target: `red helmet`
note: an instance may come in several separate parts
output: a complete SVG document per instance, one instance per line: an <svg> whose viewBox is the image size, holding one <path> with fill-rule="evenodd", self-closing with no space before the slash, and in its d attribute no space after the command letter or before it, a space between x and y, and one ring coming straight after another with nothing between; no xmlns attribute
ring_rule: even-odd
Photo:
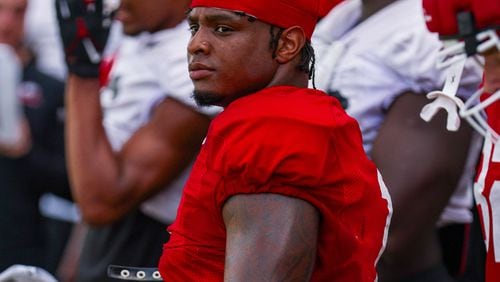
<svg viewBox="0 0 500 282"><path fill-rule="evenodd" d="M423 0L423 5L427 27L431 32L435 32L444 37L453 37L458 38L489 29L497 29L500 25L500 1L496 0Z"/></svg>
<svg viewBox="0 0 500 282"><path fill-rule="evenodd" d="M478 131L485 136L491 138L496 142L500 139L499 133L492 129L485 120L483 110L500 99L500 90L487 97L480 96L483 92L482 88L464 103L455 97L456 89L451 82L456 76L460 76L463 65L467 57L495 48L500 49L499 31L500 27L500 0L423 0L423 5L427 27L432 32L437 32L444 43L444 47L439 53L437 65L442 68L448 68L448 78L443 91L437 91L431 92L428 97L437 99L423 109L421 116L426 120L430 120L439 108L446 108L449 116L457 116L457 106L460 116L465 119ZM454 117L455 122L459 124L458 120Z"/></svg>

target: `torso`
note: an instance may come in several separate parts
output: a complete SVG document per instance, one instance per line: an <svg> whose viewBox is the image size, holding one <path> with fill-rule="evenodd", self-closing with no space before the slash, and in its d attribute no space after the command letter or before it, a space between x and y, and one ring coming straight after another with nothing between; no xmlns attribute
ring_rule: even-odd
<svg viewBox="0 0 500 282"><path fill-rule="evenodd" d="M374 266L381 249L388 222L388 203L383 197L388 197L385 190L379 186L376 168L366 157L363 151L357 123L346 115L335 100L316 90L298 90L292 87L276 87L237 100L213 121L207 137L184 192L177 220L170 228L171 240L165 245L160 268L169 281L223 281L226 235L221 210L226 200L233 195L244 193L278 193L306 200L318 209L322 216L316 265L311 281L374 281L376 274Z"/></svg>

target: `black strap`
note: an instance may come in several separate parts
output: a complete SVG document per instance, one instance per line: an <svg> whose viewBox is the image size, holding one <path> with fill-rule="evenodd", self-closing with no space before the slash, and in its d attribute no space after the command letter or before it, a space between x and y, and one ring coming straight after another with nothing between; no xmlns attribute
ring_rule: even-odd
<svg viewBox="0 0 500 282"><path fill-rule="evenodd" d="M124 266L110 265L108 268L108 277L122 280L135 281L163 281L157 268L152 268L130 267Z"/></svg>

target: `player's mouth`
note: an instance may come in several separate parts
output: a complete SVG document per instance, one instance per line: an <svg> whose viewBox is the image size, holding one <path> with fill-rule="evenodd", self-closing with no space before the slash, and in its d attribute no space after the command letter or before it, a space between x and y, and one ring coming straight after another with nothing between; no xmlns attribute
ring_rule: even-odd
<svg viewBox="0 0 500 282"><path fill-rule="evenodd" d="M192 80L200 80L206 78L211 75L214 71L215 70L201 63L195 62L189 64L189 75Z"/></svg>

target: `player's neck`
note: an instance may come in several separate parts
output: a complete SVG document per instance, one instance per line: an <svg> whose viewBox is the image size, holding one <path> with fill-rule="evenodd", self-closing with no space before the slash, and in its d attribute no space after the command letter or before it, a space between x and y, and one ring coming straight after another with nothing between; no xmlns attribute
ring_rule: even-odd
<svg viewBox="0 0 500 282"><path fill-rule="evenodd" d="M301 88L307 88L308 86L308 75L302 71L295 69L295 70L288 72L280 72L278 71L273 79L267 86L267 87L278 86L293 86Z"/></svg>
<svg viewBox="0 0 500 282"><path fill-rule="evenodd" d="M362 14L360 19L359 22L362 22L371 16L392 3L399 0L363 0L362 3Z"/></svg>

